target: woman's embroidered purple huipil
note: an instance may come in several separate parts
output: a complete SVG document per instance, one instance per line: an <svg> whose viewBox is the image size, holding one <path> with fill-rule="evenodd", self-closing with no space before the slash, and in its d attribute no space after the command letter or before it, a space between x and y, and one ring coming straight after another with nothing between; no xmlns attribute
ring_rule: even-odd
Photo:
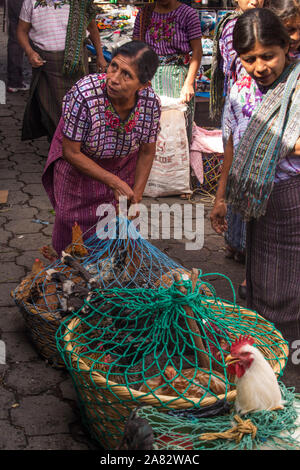
<svg viewBox="0 0 300 470"><path fill-rule="evenodd" d="M106 93L106 74L92 74L77 82L65 97L63 105L63 115L64 123L63 134L71 140L82 142L82 150L84 154L93 158L116 158L125 157L130 153L136 152L142 142L155 142L158 130L160 114L160 107L157 97L150 86L140 91L136 105L125 122L121 120L111 104Z"/></svg>
<svg viewBox="0 0 300 470"><path fill-rule="evenodd" d="M233 144L235 150L238 146L239 142L247 127L248 126L253 114L258 106L264 98L270 87L259 86L248 74L236 82L233 86L230 94L228 112L226 116L226 124L231 130L233 138ZM290 154L279 162L276 168L274 182L277 183L300 174L300 160L298 156L293 154Z"/></svg>
<svg viewBox="0 0 300 470"><path fill-rule="evenodd" d="M244 75L246 75L246 72L242 65L240 60L236 52L233 47L233 32L237 19L236 17L228 22L225 26L219 42L219 46L222 58L222 67L225 79L224 84L224 94L229 95L232 85L239 79Z"/></svg>
<svg viewBox="0 0 300 470"><path fill-rule="evenodd" d="M183 4L171 12L167 13L158 13L154 11L152 14L150 23L145 36L145 42L160 56L165 56L175 54L175 53L186 54L191 51L190 41L194 39L201 38L202 34L199 18L197 11L187 5ZM139 11L134 26L133 37L140 37L140 13Z"/></svg>
<svg viewBox="0 0 300 470"><path fill-rule="evenodd" d="M160 103L152 88L148 87L139 92L136 104L125 121L121 120L110 102L106 92L106 74L93 74L85 77L77 82L67 94L64 99L61 119L52 141L46 165L43 174L42 181L46 191L55 210L55 222L53 232L53 246L59 254L71 241L70 228L76 221L84 232L97 223L97 210L100 205L106 203L115 203L113 192L109 187L102 183L82 174L78 170L63 159L62 141L64 136L72 141L81 142L81 151L104 169L116 175L132 187L134 183L136 162L141 144L155 142L159 131L160 112Z"/></svg>

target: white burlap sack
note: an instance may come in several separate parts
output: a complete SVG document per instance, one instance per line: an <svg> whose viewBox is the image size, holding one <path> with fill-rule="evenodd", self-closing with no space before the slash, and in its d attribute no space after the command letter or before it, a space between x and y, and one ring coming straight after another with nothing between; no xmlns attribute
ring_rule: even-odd
<svg viewBox="0 0 300 470"><path fill-rule="evenodd" d="M178 98L172 98L164 96L160 96L162 107L161 122L161 130L158 137L155 157L150 175L143 196L154 197L176 195L184 193L191 193L190 186L190 170L189 147L187 136L185 116L184 113L187 109L185 104L181 103Z"/></svg>

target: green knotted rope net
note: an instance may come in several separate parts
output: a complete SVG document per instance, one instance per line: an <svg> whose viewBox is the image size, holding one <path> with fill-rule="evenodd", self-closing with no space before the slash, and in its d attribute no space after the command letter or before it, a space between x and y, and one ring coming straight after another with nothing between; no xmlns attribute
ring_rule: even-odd
<svg viewBox="0 0 300 470"><path fill-rule="evenodd" d="M155 449L176 450L270 450L300 450L299 418L300 414L300 395L295 395L293 388L287 388L280 382L281 392L285 405L282 410L270 411L263 411L247 414L240 418L242 423L250 421L251 426L242 430L238 443L236 440L237 434L229 432L237 426L237 419L234 410L229 413L211 418L195 418L191 412L186 411L186 416L176 416L177 412L161 413L154 407L146 406L137 410L137 416L146 419L152 429L154 436L154 445ZM212 440L207 438L211 432Z"/></svg>
<svg viewBox="0 0 300 470"><path fill-rule="evenodd" d="M164 412L174 409L200 408L223 399L230 402L235 398L233 378L228 375L224 360L233 342L241 335L250 335L278 375L282 374L287 358L287 346L279 331L255 312L217 298L214 289L204 280L212 274L204 275L200 273L196 283L189 280L179 279L168 288L148 289L112 289L94 290L81 309L61 324L56 335L57 347L73 379L84 419L90 431L103 447L111 449L116 447L122 435L124 424L132 409L142 405L152 406Z"/></svg>

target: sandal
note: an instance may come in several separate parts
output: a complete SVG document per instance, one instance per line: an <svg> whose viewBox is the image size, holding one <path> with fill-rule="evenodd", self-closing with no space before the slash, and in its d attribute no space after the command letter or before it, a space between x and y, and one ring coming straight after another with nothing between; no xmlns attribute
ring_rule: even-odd
<svg viewBox="0 0 300 470"><path fill-rule="evenodd" d="M186 200L190 200L192 196L191 194L185 193L183 194L182 195L181 193L180 198Z"/></svg>

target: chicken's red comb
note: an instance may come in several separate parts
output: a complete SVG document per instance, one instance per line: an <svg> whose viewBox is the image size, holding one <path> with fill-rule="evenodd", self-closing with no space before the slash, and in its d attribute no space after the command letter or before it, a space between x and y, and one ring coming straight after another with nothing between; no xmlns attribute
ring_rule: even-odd
<svg viewBox="0 0 300 470"><path fill-rule="evenodd" d="M231 346L231 353L232 353L236 352L239 348L247 344L252 346L254 343L255 342L253 338L249 335L241 335Z"/></svg>

